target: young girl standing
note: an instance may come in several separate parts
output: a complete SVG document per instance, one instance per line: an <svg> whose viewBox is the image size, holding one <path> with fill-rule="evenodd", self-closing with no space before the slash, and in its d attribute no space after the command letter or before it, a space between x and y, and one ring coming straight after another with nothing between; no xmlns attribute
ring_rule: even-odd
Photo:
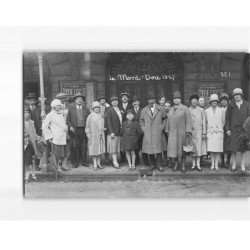
<svg viewBox="0 0 250 250"><path fill-rule="evenodd" d="M122 144L123 150L127 151L126 152L126 156L129 166L129 170L135 171L134 170L136 169L135 164L135 150L139 150L139 139L142 134L142 131L138 122L134 120L133 110L130 110L128 111L127 112L126 119L123 124L122 129Z"/></svg>

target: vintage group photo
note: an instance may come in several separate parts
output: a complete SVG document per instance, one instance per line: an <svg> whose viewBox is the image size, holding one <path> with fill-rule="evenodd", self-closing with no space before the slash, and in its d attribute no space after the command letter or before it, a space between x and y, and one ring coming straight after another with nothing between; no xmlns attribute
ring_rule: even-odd
<svg viewBox="0 0 250 250"><path fill-rule="evenodd" d="M211 198L246 198L250 196L250 79L249 54L243 52L59 52L23 51L23 189L25 198Z"/></svg>

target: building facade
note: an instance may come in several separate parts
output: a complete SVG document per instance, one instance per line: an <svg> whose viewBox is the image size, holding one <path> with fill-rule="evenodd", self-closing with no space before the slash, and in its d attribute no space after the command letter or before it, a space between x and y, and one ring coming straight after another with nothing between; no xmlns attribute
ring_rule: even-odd
<svg viewBox="0 0 250 250"><path fill-rule="evenodd" d="M71 97L80 89L86 94L88 106L100 95L104 95L109 98L112 95L118 95L122 92L126 91L141 98L143 104L146 104L146 97L148 92L152 91L159 97L163 95L168 99L172 100L174 90L180 90L183 95L183 99L184 103L189 104L189 96L195 92L207 99L213 93L221 93L225 91L231 94L233 89L237 87L241 87L245 94L245 98L249 99L250 95L249 68L249 55L246 53L203 53L199 52L189 53L156 52L138 53L129 53L125 52L121 53L75 53L57 52L53 53L47 52L42 54L43 58L43 72L45 96L48 100L52 100L58 92L65 92ZM35 92L39 97L39 70L37 52L25 52L23 56L23 69L24 97L30 92Z"/></svg>

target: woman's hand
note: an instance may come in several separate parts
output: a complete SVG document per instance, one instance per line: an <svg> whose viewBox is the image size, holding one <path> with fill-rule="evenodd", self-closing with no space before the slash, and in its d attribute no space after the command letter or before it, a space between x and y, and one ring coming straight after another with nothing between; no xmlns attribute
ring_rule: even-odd
<svg viewBox="0 0 250 250"><path fill-rule="evenodd" d="M231 131L229 130L226 132L228 136L231 136Z"/></svg>
<svg viewBox="0 0 250 250"><path fill-rule="evenodd" d="M70 131L74 133L74 128L72 127L70 127Z"/></svg>
<svg viewBox="0 0 250 250"><path fill-rule="evenodd" d="M114 138L115 137L114 133L112 133L110 134L111 138Z"/></svg>

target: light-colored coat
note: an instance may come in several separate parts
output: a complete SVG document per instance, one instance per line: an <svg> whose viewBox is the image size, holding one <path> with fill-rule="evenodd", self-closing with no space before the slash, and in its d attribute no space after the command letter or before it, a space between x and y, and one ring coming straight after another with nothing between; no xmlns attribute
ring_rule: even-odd
<svg viewBox="0 0 250 250"><path fill-rule="evenodd" d="M206 124L205 111L201 107L197 107L195 108L191 107L189 108L191 115L193 124L192 133L193 142L194 142L196 149L196 156L202 156L207 154L206 147L206 140L202 138L204 137L202 136L206 134Z"/></svg>
<svg viewBox="0 0 250 250"><path fill-rule="evenodd" d="M207 131L207 151L214 152L223 152L223 148L224 128L223 130L225 123L225 110L220 107L216 107L215 111L214 112L213 107L209 107L209 108L205 110L206 119Z"/></svg>
<svg viewBox="0 0 250 250"><path fill-rule="evenodd" d="M191 114L189 110L185 105L179 103L178 107L172 107L170 111L169 111L166 128L166 132L168 133L168 157L179 158L182 156L183 150L183 146L186 140L186 134L187 132L191 133L193 125L192 122Z"/></svg>
<svg viewBox="0 0 250 250"><path fill-rule="evenodd" d="M58 113L53 110L46 116L46 117L42 125L42 127L45 139L48 140L52 139L52 143L56 144L57 145L66 145L66 139L68 128L67 124L66 126L65 118L63 112L59 113Z"/></svg>
<svg viewBox="0 0 250 250"><path fill-rule="evenodd" d="M87 119L85 131L88 138L89 154L90 156L95 155L99 155L105 153L105 145L104 126L104 120L101 114L97 114L94 112L92 112L88 117Z"/></svg>
<svg viewBox="0 0 250 250"><path fill-rule="evenodd" d="M149 106L146 107L142 110L140 118L140 122L143 133L144 133L142 147L142 152L144 153L151 154L160 153L163 151L162 142L163 132L165 128L165 124L164 124L163 120L167 118L166 114L159 105L155 104L155 107L153 115Z"/></svg>

